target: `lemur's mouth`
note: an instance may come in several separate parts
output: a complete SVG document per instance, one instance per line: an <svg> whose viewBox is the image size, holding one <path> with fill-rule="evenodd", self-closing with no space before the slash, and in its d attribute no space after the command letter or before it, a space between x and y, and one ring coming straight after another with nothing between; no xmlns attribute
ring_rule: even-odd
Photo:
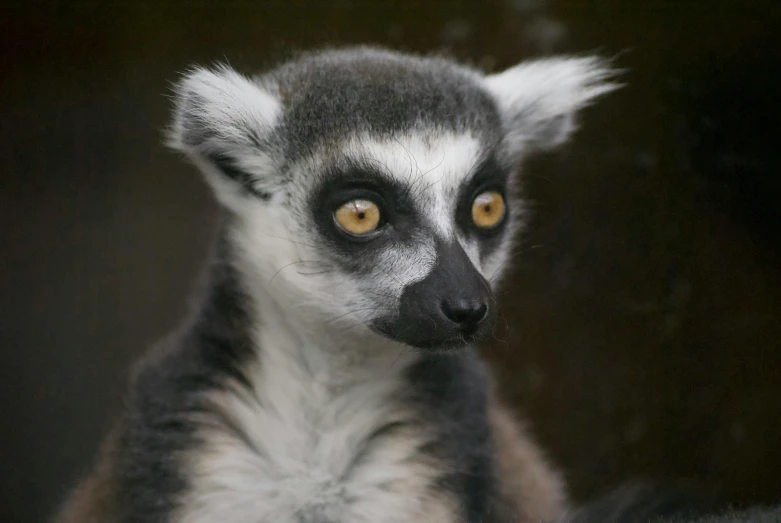
<svg viewBox="0 0 781 523"><path fill-rule="evenodd" d="M479 336L472 334L474 335L461 335L444 340L434 340L421 342L415 347L420 349L441 352L448 352L462 350L475 344L483 340L484 336Z"/></svg>
<svg viewBox="0 0 781 523"><path fill-rule="evenodd" d="M370 326L375 332L395 341L403 343L420 350L436 352L448 352L461 350L479 343L487 338L492 331L493 317L481 323L477 330L470 332L460 332L449 328L446 333L443 328L433 329L432 318L419 318L416 322L420 325L402 325L397 321L386 321L380 320L373 322ZM436 335L438 330L440 335Z"/></svg>

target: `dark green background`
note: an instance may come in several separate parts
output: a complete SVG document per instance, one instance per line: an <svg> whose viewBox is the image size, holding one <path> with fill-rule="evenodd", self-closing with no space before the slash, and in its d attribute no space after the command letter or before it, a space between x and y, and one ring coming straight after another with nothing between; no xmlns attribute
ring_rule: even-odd
<svg viewBox="0 0 781 523"><path fill-rule="evenodd" d="M578 500L634 477L679 480L715 491L723 502L781 502L781 165L779 149L781 78L781 1L618 1L394 2L379 0L343 2L89 2L0 4L0 383L3 405L0 451L0 521L41 522L87 465L110 418L119 408L128 365L145 347L172 327L183 312L213 232L216 206L197 173L160 144L167 118L169 82L190 63L222 59L251 72L296 49L331 43L375 42L411 50L448 49L456 56L496 70L533 55L563 51L600 51L627 69L627 87L586 112L576 142L559 153L529 161L524 178L536 212L503 300L506 343L495 343L485 351L500 373L505 394L533 423L533 430L565 473Z"/></svg>

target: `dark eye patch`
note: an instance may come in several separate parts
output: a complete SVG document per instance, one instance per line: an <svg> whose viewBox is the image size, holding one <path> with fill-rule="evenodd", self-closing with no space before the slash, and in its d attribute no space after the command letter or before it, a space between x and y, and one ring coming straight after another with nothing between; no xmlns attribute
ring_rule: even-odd
<svg viewBox="0 0 781 523"><path fill-rule="evenodd" d="M355 269L367 268L373 255L380 252L388 242L405 242L411 240L411 233L416 226L421 226L421 221L412 203L412 199L407 187L382 172L375 167L359 161L344 161L337 165L331 166L322 173L322 181L311 197L310 205L315 223L324 239L328 242L344 257L344 261ZM334 212L341 205L354 199L367 199L378 205L380 212L380 224L375 232L364 237L355 237L346 233L334 222Z"/></svg>
<svg viewBox="0 0 781 523"><path fill-rule="evenodd" d="M456 222L465 234L472 236L477 236L483 239L488 239L499 234L507 220L507 216L498 227L488 230L477 227L473 222L471 214L473 200L480 194L487 191L496 191L507 201L506 189L509 175L507 169L502 166L493 155L488 155L475 170L473 175L466 180L459 189L456 216ZM508 205L507 214L512 212Z"/></svg>
<svg viewBox="0 0 781 523"><path fill-rule="evenodd" d="M458 203L456 209L456 223L463 233L469 237L477 239L481 260L500 247L506 229L512 213L512 202L507 197L507 187L509 176L509 170L500 164L493 154L489 154L476 168L473 175L462 184L459 190ZM472 220L472 205L475 198L480 194L487 191L496 191L504 198L506 205L504 218L497 226L489 229L480 228Z"/></svg>

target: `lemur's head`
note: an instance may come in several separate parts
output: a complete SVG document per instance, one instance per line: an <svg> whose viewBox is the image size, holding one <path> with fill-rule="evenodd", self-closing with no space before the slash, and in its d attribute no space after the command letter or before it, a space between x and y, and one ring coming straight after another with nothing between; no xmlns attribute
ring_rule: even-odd
<svg viewBox="0 0 781 523"><path fill-rule="evenodd" d="M442 58L422 58L376 49L362 48L307 54L253 79L225 67L192 70L178 85L170 142L202 170L221 203L233 215L229 233L247 287L269 294L290 313L303 314L306 321L363 328L418 348L440 349L461 346L490 332L497 308L491 290L504 267L524 208L516 196L516 170L526 151L552 148L564 142L574 129L574 113L616 86L606 81L612 72L595 58L546 59L518 65L498 74L485 75Z"/></svg>

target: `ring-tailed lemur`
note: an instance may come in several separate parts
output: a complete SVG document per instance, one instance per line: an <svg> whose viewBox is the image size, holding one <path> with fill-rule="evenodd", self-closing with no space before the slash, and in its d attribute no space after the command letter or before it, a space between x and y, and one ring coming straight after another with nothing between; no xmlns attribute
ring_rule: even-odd
<svg viewBox="0 0 781 523"><path fill-rule="evenodd" d="M489 376L472 346L491 331L497 308L492 289L505 267L524 207L517 197L517 165L528 151L559 146L573 132L575 112L616 87L606 63L592 57L544 59L525 63L488 76L443 58L412 56L370 47L306 53L258 77L248 78L227 67L192 69L177 86L170 144L198 166L227 212L210 275L210 286L199 307L178 334L143 360L135 371L125 409L105 445L96 469L65 506L59 521L71 523L219 523L545 522L557 520L567 508L563 485L534 444L496 400Z"/></svg>

